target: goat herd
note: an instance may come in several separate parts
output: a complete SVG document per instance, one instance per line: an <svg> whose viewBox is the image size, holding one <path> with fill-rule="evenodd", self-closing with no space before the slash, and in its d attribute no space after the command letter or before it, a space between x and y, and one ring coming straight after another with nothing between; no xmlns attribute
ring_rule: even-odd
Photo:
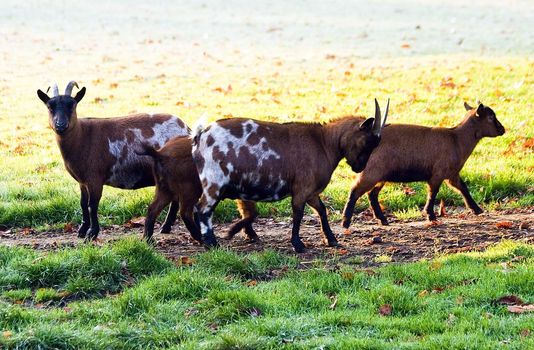
<svg viewBox="0 0 534 350"><path fill-rule="evenodd" d="M48 108L50 125L54 131L67 170L79 183L83 219L77 235L90 241L96 239L100 230L97 214L104 184L129 190L156 185L155 198L149 207L145 222L144 237L151 241L156 218L169 203L171 205L160 232L169 233L179 211L186 227L194 238L208 247L217 245L212 224L212 215L219 201L226 198L236 199L242 219L229 229L228 239L241 230L252 240L258 239L252 225L256 215L255 201L277 201L290 196L293 213L291 243L298 253L305 248L298 234L305 205L310 205L319 215L325 245L336 246L337 241L329 225L325 206L319 196L328 184L334 170L343 157L358 175L343 212L343 227L349 227L355 204L358 198L367 193L375 216L385 226L387 221L379 205L378 194L386 182L427 181L428 193L425 209L428 220L435 221L434 203L439 187L444 180L462 195L466 205L475 215L483 212L471 196L466 185L458 174L480 138L501 136L505 131L492 109L481 104L474 108L465 103L467 114L457 126L450 128L395 124L385 126L390 100L383 117L375 99L375 118L347 116L325 123L276 123L240 118L222 119L205 126L199 126L194 132L177 117L167 114L140 114L114 118L78 119L76 108L86 92L85 86L72 98L72 90L77 84L71 80L62 96L55 84L52 90L53 97L38 89L38 97Z"/></svg>

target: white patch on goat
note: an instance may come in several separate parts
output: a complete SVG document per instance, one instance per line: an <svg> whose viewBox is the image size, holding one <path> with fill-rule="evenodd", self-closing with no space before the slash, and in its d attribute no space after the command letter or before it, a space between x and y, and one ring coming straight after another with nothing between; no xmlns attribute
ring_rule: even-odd
<svg viewBox="0 0 534 350"><path fill-rule="evenodd" d="M123 138L118 140L112 141L108 138L109 152L116 160L111 170L112 173L106 184L116 187L130 189L134 187L144 176L147 167L151 166L151 159L145 156L138 156L135 150L141 149L141 142L156 148L160 148L170 139L177 136L185 136L189 135L189 129L175 117L174 116L161 123L155 123L152 127L153 135L148 138L144 137L141 129L136 128L126 129ZM131 132L134 136L132 142L128 142L127 132ZM121 158L124 153L125 157Z"/></svg>

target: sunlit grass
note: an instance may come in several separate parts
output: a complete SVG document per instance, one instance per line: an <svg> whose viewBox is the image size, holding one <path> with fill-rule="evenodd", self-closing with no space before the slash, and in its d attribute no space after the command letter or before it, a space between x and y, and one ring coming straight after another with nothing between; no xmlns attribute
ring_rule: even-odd
<svg viewBox="0 0 534 350"><path fill-rule="evenodd" d="M79 116L106 116L123 115L136 111L162 111L177 114L193 127L201 114L207 113L210 120L232 116L284 121L295 120L322 121L348 114L371 115L373 97L383 101L389 96L392 100L390 122L453 126L463 118L463 101L474 103L478 99L493 108L507 131L503 137L481 140L462 172L475 200L488 209L534 205L534 156L528 142L534 135L532 73L534 62L522 58L472 59L451 57L387 62L351 61L347 59L327 60L322 64L279 65L274 62L263 62L254 70L228 67L208 67L204 74L184 74L172 70L163 75L145 70L130 79L113 75L79 82L88 88L88 93L78 108ZM4 114L0 116L0 154L3 163L0 169L0 223L21 227L25 226L52 227L68 222L80 222L81 212L78 202L78 186L65 170L51 130L47 128L46 109L34 94L35 86L16 86L14 91L24 91L0 102ZM105 188L100 213L103 224L122 223L132 217L144 215L154 189L127 191ZM386 186L379 197L389 212L414 212L416 208L421 208L425 199L424 184L414 184L416 195L406 196L399 186ZM332 214L337 215L342 208L354 176L343 161L323 195ZM289 201L260 206L260 214L287 216L290 212ZM218 207L217 218L228 221L236 215L234 204L224 203ZM444 198L448 204L462 205L461 197L443 186L438 198ZM356 208L362 209L367 206L366 200L360 200Z"/></svg>
<svg viewBox="0 0 534 350"><path fill-rule="evenodd" d="M272 251L244 254L223 250L214 250L189 258L190 265L173 266L143 242L131 238L101 247L81 247L45 254L24 248L0 249L1 277L8 272L15 284L0 283L0 347L23 349L48 348L75 349L129 349L152 348L191 349L249 349L358 348L381 349L401 348L414 349L491 349L496 348L527 349L533 347L534 320L532 314L512 314L497 300L502 296L513 295L530 304L534 298L534 246L505 241L482 252L457 254L409 264L386 264L380 267L362 270L358 265L361 261L318 261L315 266L302 269L297 258ZM86 294L66 289L70 282L84 277L98 292ZM29 261L33 261L32 271L42 271L38 274L28 274ZM103 268L109 272L110 278L101 274ZM388 263L385 255L379 263Z"/></svg>

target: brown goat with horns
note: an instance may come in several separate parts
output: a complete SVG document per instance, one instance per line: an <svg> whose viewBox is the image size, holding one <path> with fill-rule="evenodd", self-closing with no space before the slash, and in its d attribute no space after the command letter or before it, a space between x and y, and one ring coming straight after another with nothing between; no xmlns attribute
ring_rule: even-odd
<svg viewBox="0 0 534 350"><path fill-rule="evenodd" d="M64 95L60 95L56 84L53 88L53 96L49 97L45 92L38 90L37 95L48 108L50 125L56 134L56 139L63 158L66 169L79 184L81 192L82 223L78 231L79 238L96 239L100 230L98 219L98 207L104 185L125 189L135 189L155 185L151 166L153 162L150 157L137 155L133 149L142 142L159 148L172 137L189 135L190 129L177 117L167 114L140 114L114 118L77 118L76 107L87 91L84 86L73 98L71 95L73 87L78 86L73 80L67 86ZM177 214L177 203L172 202L165 224L162 228L162 232L169 232Z"/></svg>
<svg viewBox="0 0 534 350"><path fill-rule="evenodd" d="M435 221L434 205L435 199L441 185L444 180L462 195L466 206L475 214L479 214L483 211L472 198L466 185L459 175L461 169L479 141L484 137L496 137L504 134L505 129L497 119L493 110L482 104L475 108L464 103L467 113L462 122L453 128L435 127L428 127L413 125L393 124L384 129L381 143L371 155L366 169L358 175L343 212L343 227L349 228L356 201L366 192L375 216L383 225L388 225L387 220L380 207L378 196L380 191L386 182L408 182L425 181L428 185L427 201L424 210L429 221Z"/></svg>
<svg viewBox="0 0 534 350"><path fill-rule="evenodd" d="M198 131L193 140L193 158L198 170L203 189L203 193L199 202L199 214L201 231L204 243L210 247L217 244L213 231L211 217L216 206L221 199L230 198L257 201L277 201L292 196L293 222L291 242L296 252L302 252L305 247L299 236L300 223L302 219L305 205L309 204L319 215L325 243L332 247L338 244L328 223L326 208L319 196L328 184L333 172L342 158L346 158L348 163L354 171L359 172L363 170L373 149L379 144L383 125L378 104L375 99L375 118L364 119L356 117L345 117L324 124L314 123L288 123L284 124L237 118L219 120ZM388 108L386 108L385 123Z"/></svg>

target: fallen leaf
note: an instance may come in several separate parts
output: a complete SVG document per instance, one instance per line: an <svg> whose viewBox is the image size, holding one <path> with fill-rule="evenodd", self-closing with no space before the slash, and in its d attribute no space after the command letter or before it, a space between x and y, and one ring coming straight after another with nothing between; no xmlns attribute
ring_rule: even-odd
<svg viewBox="0 0 534 350"><path fill-rule="evenodd" d="M36 231L31 228L25 227L26 228L22 228L20 232L23 235L28 235L36 233L34 232Z"/></svg>
<svg viewBox="0 0 534 350"><path fill-rule="evenodd" d="M445 88L455 88L456 86L457 85L453 82L453 78L449 76L442 78L442 80L440 82L440 87Z"/></svg>
<svg viewBox="0 0 534 350"><path fill-rule="evenodd" d="M509 312L518 314L523 313L530 312L534 312L534 305L530 304L526 305L509 305L507 308Z"/></svg>
<svg viewBox="0 0 534 350"><path fill-rule="evenodd" d="M531 332L529 329L522 329L520 333L521 338L522 337L526 337L530 336Z"/></svg>
<svg viewBox="0 0 534 350"><path fill-rule="evenodd" d="M426 290L423 290L420 292L418 294L419 297L426 297L424 296L428 295L428 290L424 289Z"/></svg>
<svg viewBox="0 0 534 350"><path fill-rule="evenodd" d="M513 227L513 223L510 221L501 221L499 222L494 225L498 228L511 229Z"/></svg>
<svg viewBox="0 0 534 350"><path fill-rule="evenodd" d="M352 231L351 230L347 228L348 229L344 229L343 234L346 235L351 235Z"/></svg>
<svg viewBox="0 0 534 350"><path fill-rule="evenodd" d="M341 249L337 250L337 253L340 255L344 255L348 254L348 250L344 249Z"/></svg>
<svg viewBox="0 0 534 350"><path fill-rule="evenodd" d="M411 45L408 43L403 43L402 45L401 43L401 48L408 49L406 48L411 48Z"/></svg>
<svg viewBox="0 0 534 350"><path fill-rule="evenodd" d="M524 303L520 298L514 295L507 295L500 297L497 301L497 303L505 305L523 305Z"/></svg>
<svg viewBox="0 0 534 350"><path fill-rule="evenodd" d="M145 221L145 217L137 217L130 219L126 224L125 222L124 227L131 228L141 227L144 226Z"/></svg>
<svg viewBox="0 0 534 350"><path fill-rule="evenodd" d="M337 296L333 296L329 299L333 300L332 304L328 307L333 310L337 307L336 306L338 301Z"/></svg>
<svg viewBox="0 0 534 350"><path fill-rule="evenodd" d="M336 55L332 54L328 54L324 57L327 59L331 60L336 59Z"/></svg>
<svg viewBox="0 0 534 350"><path fill-rule="evenodd" d="M255 286L257 285L257 281L255 280L251 280L247 282L246 285L250 287Z"/></svg>
<svg viewBox="0 0 534 350"><path fill-rule="evenodd" d="M73 310L69 307L63 307L63 311L67 313L69 313Z"/></svg>
<svg viewBox="0 0 534 350"><path fill-rule="evenodd" d="M2 336L3 334L3 337L7 339L8 338L12 337L13 333L10 331L3 331Z"/></svg>
<svg viewBox="0 0 534 350"><path fill-rule="evenodd" d="M379 309L379 314L383 316L387 316L391 315L392 311L392 306L389 304L383 304L385 305L381 305Z"/></svg>
<svg viewBox="0 0 534 350"><path fill-rule="evenodd" d="M410 195L408 196L415 195L416 193L416 191L412 188L409 186L404 186L402 189L405 195Z"/></svg>
<svg viewBox="0 0 534 350"><path fill-rule="evenodd" d="M193 260L191 259L187 256L181 256L180 259L180 263L183 265L191 265L193 264Z"/></svg>
<svg viewBox="0 0 534 350"><path fill-rule="evenodd" d="M442 222L437 220L434 220L427 222L424 226L427 228L439 226L443 223Z"/></svg>
<svg viewBox="0 0 534 350"><path fill-rule="evenodd" d="M70 222L65 224L63 229L65 233L72 233L74 232L74 228L72 222L71 224Z"/></svg>

